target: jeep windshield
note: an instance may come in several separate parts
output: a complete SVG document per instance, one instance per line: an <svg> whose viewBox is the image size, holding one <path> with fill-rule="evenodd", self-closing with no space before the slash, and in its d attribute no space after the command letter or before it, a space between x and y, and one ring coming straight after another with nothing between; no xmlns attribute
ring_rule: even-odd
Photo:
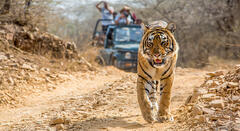
<svg viewBox="0 0 240 131"><path fill-rule="evenodd" d="M142 36L142 31L140 27L120 27L116 28L115 35L115 37L114 41L120 44L125 44L134 43L132 42L136 43L140 43Z"/></svg>

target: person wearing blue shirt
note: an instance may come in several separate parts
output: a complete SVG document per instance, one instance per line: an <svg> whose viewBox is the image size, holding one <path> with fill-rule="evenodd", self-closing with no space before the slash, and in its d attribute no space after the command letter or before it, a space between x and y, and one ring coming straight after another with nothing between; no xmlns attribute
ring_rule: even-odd
<svg viewBox="0 0 240 131"><path fill-rule="evenodd" d="M128 24L133 23L133 21L131 17L130 10L130 8L126 6L124 6L123 9L120 10L120 14L118 14L115 18L115 24Z"/></svg>

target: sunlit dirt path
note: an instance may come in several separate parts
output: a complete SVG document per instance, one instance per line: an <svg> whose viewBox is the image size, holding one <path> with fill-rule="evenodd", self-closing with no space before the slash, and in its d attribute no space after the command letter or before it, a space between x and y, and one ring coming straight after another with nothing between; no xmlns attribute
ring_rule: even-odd
<svg viewBox="0 0 240 131"><path fill-rule="evenodd" d="M171 123L161 123L149 124L144 121L141 115L136 98L136 81L137 75L134 73L129 73L121 71L112 67L108 67L105 71L80 73L80 72L73 74L71 79L66 82L56 86L58 87L54 90L49 92L44 92L26 97L25 105L17 108L8 108L0 110L0 130L58 130L62 129L67 130L143 130L164 130L171 126ZM176 77L174 87L172 93L172 101L171 110L174 110L184 103L187 97L191 94L194 87L199 85L203 82L206 71L188 68L185 69L181 68L177 68L176 73ZM58 123L54 123L54 120L58 119L63 120Z"/></svg>

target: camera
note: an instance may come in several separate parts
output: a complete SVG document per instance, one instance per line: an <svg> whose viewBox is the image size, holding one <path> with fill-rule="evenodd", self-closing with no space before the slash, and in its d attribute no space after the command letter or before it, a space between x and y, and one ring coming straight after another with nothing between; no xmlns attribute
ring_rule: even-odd
<svg viewBox="0 0 240 131"><path fill-rule="evenodd" d="M128 17L128 13L127 12L123 12L124 16L127 17Z"/></svg>

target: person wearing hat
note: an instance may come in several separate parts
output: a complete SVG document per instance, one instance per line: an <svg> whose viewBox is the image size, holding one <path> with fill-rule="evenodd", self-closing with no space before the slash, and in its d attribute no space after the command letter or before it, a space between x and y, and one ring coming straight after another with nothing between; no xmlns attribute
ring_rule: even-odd
<svg viewBox="0 0 240 131"><path fill-rule="evenodd" d="M104 1L99 2L96 6L96 7L102 15L102 19L111 19L113 20L113 15L114 9L111 7L109 7L108 3ZM106 21L102 21L102 31L105 33L107 30L108 25L113 24L113 21ZM103 8L99 7L103 2L103 7L101 7Z"/></svg>
<svg viewBox="0 0 240 131"><path fill-rule="evenodd" d="M115 18L115 24L129 24L133 22L131 18L130 9L129 7L125 6L120 10L120 14L118 14Z"/></svg>

